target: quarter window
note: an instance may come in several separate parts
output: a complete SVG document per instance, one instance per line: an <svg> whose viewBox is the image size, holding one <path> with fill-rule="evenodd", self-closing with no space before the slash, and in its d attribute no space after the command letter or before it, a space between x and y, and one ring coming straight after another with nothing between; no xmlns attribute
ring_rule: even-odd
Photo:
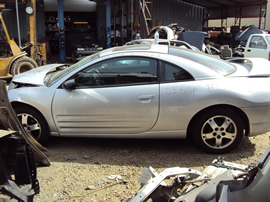
<svg viewBox="0 0 270 202"><path fill-rule="evenodd" d="M163 62L162 67L162 81L165 82L174 82L185 81L194 80L193 78L188 72L181 68L175 65L165 62Z"/></svg>
<svg viewBox="0 0 270 202"><path fill-rule="evenodd" d="M98 87L99 86L122 85L143 84L148 83L157 82L157 62L155 59L140 57L121 57L119 58L110 59L90 66L79 73L78 74L75 79L77 86L94 86Z"/></svg>

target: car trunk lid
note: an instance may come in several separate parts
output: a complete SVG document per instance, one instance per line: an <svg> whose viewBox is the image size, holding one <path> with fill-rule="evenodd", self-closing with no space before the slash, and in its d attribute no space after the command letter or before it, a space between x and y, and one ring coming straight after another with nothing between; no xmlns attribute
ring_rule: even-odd
<svg viewBox="0 0 270 202"><path fill-rule="evenodd" d="M270 63L268 60L261 58L235 58L237 59L232 59L228 61L232 63L236 66L236 71L228 76L229 77L266 77L270 76Z"/></svg>

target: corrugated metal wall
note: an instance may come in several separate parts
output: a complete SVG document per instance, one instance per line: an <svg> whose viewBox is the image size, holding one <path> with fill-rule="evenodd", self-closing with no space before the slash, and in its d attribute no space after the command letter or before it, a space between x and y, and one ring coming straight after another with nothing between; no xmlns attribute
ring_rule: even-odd
<svg viewBox="0 0 270 202"><path fill-rule="evenodd" d="M203 16L204 8L202 7L183 2L180 0L172 0L168 1L164 0L153 0L153 19L156 20L161 20L163 21L163 25L167 25L172 23L176 23L180 26L185 28L186 31L202 31L203 29Z"/></svg>
<svg viewBox="0 0 270 202"><path fill-rule="evenodd" d="M218 19L223 18L227 16L228 18L231 17L239 17L241 13L241 15L242 19L244 16L245 18L250 17L255 17L255 16L259 17L261 13L260 12L261 9L264 10L266 9L266 5L262 5L262 7L259 6L261 5L255 5L242 7L238 7L233 5L229 7L217 8L216 8L209 10L209 18L212 19ZM223 12L223 17L222 15Z"/></svg>

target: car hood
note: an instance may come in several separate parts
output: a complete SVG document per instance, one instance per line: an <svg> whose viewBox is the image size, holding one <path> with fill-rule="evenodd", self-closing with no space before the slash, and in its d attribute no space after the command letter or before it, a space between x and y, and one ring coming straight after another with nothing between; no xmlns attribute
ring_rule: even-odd
<svg viewBox="0 0 270 202"><path fill-rule="evenodd" d="M20 74L13 77L12 82L28 84L37 85L44 85L44 79L47 73L54 69L55 69L58 67L64 66L64 64L51 64L43 66L31 70Z"/></svg>
<svg viewBox="0 0 270 202"><path fill-rule="evenodd" d="M232 59L228 61L232 63L236 66L236 70L232 75L231 73L230 77L240 76L251 77L261 77L270 76L270 61L266 60L268 59L260 58L235 58L237 59Z"/></svg>

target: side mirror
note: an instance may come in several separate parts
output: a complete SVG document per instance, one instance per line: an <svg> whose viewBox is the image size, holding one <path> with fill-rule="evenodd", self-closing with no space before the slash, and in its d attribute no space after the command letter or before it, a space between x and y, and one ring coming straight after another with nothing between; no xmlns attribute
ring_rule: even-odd
<svg viewBox="0 0 270 202"><path fill-rule="evenodd" d="M70 90L74 90L76 86L75 79L71 79L66 81L62 84L62 88Z"/></svg>

